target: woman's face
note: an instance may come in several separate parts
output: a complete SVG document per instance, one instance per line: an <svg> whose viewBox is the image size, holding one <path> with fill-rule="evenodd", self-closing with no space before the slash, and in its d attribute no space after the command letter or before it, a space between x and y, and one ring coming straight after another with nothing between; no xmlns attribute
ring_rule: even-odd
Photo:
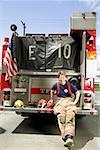
<svg viewBox="0 0 100 150"><path fill-rule="evenodd" d="M62 83L66 82L66 78L65 75L60 75L58 79L60 83Z"/></svg>

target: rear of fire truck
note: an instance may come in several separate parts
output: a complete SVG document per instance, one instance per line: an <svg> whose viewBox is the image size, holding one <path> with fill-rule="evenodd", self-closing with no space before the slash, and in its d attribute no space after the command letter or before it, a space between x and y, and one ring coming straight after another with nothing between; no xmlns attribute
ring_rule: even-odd
<svg viewBox="0 0 100 150"><path fill-rule="evenodd" d="M9 80L5 81L7 71L7 67L3 64L2 66L1 81L1 94L2 92L1 100L2 106L0 107L4 110L11 110L21 114L22 115L27 114L27 115L35 113L53 113L53 107L47 107L47 103L50 99L50 91L54 83L57 82L57 73L62 70L67 74L68 80L72 83L77 87L81 94L79 101L77 105L78 115L97 115L97 111L95 108L94 80L95 76L96 60L96 13L92 12L93 13L75 13L70 19L70 34L50 34L46 37L45 34L27 34L24 36L14 36L14 54L16 58L18 70L17 74L11 77ZM9 39L5 38L6 44L3 45L2 56L2 65L7 50L8 46ZM56 94L54 99L57 99Z"/></svg>

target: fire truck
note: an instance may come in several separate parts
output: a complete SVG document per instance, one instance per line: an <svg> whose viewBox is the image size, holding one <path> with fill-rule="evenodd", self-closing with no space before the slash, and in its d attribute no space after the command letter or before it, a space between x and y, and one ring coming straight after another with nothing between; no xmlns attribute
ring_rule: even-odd
<svg viewBox="0 0 100 150"><path fill-rule="evenodd" d="M22 36L18 35L14 36L14 49L17 63L18 71L16 75L12 76L10 80L5 81L5 77L6 75L7 69L3 63L4 58L8 47L9 42L9 38L4 38L4 42L2 46L2 69L0 77L0 81L1 85L0 90L1 94L0 99L0 106L1 110L14 111L19 114L24 115L29 115L35 113L53 113L53 108L48 108L45 104L45 107L39 107L39 100L46 100L47 103L50 99L50 91L54 83L57 82L57 76L58 72L62 70L66 73L69 82L74 84L78 89L81 93L79 101L77 105L78 115L97 115L98 113L95 107L94 81L95 77L96 67L96 12L84 12L82 13L74 13L70 18L70 33L58 34L49 34L48 36L44 34L37 34L29 33ZM18 100L24 103L24 107L16 107L15 104ZM54 99L57 99L56 94Z"/></svg>

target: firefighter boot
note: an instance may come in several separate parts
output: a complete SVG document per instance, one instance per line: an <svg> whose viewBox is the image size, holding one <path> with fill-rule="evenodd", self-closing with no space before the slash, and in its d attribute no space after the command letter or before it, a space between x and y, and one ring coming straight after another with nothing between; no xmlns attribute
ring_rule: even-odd
<svg viewBox="0 0 100 150"><path fill-rule="evenodd" d="M67 146L69 150L71 150L74 146L74 142L72 138L70 137L72 136L67 136L66 141L65 139L64 145L66 148Z"/></svg>

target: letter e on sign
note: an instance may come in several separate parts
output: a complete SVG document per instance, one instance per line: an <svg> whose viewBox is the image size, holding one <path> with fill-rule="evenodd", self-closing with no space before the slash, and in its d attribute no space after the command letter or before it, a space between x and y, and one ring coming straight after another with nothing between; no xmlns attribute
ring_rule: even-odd
<svg viewBox="0 0 100 150"><path fill-rule="evenodd" d="M29 48L29 60L36 60L35 56L34 55L35 51L33 50L37 47L34 45L30 45Z"/></svg>

